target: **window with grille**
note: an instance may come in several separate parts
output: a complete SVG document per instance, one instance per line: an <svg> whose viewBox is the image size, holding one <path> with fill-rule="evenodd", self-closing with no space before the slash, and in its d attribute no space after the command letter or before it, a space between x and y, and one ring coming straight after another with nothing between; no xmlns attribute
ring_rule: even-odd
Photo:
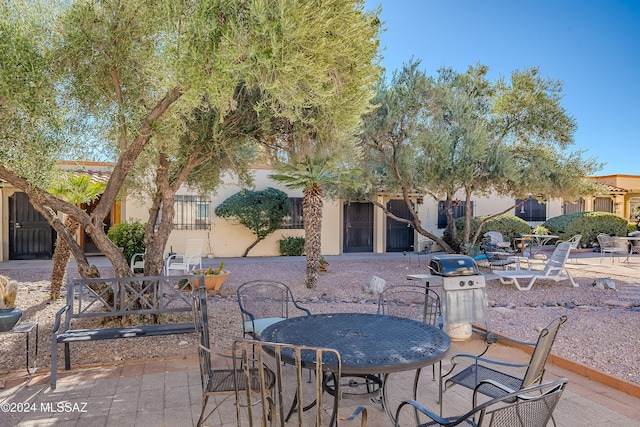
<svg viewBox="0 0 640 427"><path fill-rule="evenodd" d="M445 201L439 201L438 206L438 228L441 229L446 228L447 224L447 220L445 208ZM453 215L454 219L464 217L465 211L466 201L459 201L457 202L452 202ZM472 217L474 214L474 203L472 200L471 205L471 211Z"/></svg>
<svg viewBox="0 0 640 427"><path fill-rule="evenodd" d="M609 197L596 197L594 201L594 211L600 212L604 212L613 213L613 200Z"/></svg>
<svg viewBox="0 0 640 427"><path fill-rule="evenodd" d="M210 218L210 209L211 201L207 198L201 196L189 195L176 195L174 199L174 208L175 212L173 225L173 229L180 230L210 230L211 223Z"/></svg>
<svg viewBox="0 0 640 427"><path fill-rule="evenodd" d="M284 218L282 228L285 229L304 229L303 214L303 198L299 197L290 197L288 202L290 202L288 215Z"/></svg>
<svg viewBox="0 0 640 427"><path fill-rule="evenodd" d="M518 204L515 210L515 215L525 221L530 222L535 222L546 221L546 203L542 203L537 200L538 199L530 198L525 200L523 204L519 204L522 202L522 199L516 199L516 204Z"/></svg>
<svg viewBox="0 0 640 427"><path fill-rule="evenodd" d="M583 198L581 198L574 202L565 202L563 206L564 212L564 214L576 213L585 211L585 202Z"/></svg>

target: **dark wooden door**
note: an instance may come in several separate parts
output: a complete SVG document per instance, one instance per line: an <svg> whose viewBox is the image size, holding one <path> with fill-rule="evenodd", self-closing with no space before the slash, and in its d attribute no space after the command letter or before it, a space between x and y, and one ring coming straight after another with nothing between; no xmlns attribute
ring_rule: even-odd
<svg viewBox="0 0 640 427"><path fill-rule="evenodd" d="M343 226L343 252L347 253L354 252L373 252L373 205L370 203L364 203L357 202L353 203L345 203L343 210L344 223Z"/></svg>
<svg viewBox="0 0 640 427"><path fill-rule="evenodd" d="M9 259L14 260L41 259L51 259L53 253L56 234L48 222L31 204L28 197L25 193L18 192L9 197Z"/></svg>
<svg viewBox="0 0 640 427"><path fill-rule="evenodd" d="M406 224L387 217L387 225L386 229L387 233L387 239L386 252L396 252L413 251L414 230ZM390 200L387 204L387 209L399 218L409 219L411 217L410 212L404 200Z"/></svg>

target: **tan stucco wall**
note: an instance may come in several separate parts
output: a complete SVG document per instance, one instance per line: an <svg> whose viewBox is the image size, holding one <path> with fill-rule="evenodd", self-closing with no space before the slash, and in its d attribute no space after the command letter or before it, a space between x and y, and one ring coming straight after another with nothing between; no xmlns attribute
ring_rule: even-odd
<svg viewBox="0 0 640 427"><path fill-rule="evenodd" d="M233 194L240 190L235 179L226 174L223 178L224 184L218 188L216 194L211 195L211 211L212 223L210 231L202 230L172 230L165 249L166 253L171 249L178 254L185 250L187 238L203 238L203 255L211 252L217 257L239 257L255 239L255 235L245 227L215 216L214 211L217 205ZM300 229L284 229L276 232L251 249L248 256L270 256L279 255L279 249L278 240L287 236L304 236L304 231ZM267 177L272 171L265 168L254 171L255 189L260 190L270 187L278 188L293 197L302 197L302 192L298 190L289 190ZM148 217L149 201L128 198L127 203L127 220L138 219L144 222ZM330 233L333 227L325 226L323 230L323 240L328 240L331 234L324 238L325 233ZM333 219L325 203L326 223ZM192 194L183 187L177 194ZM324 252L323 244L323 253L330 254L339 252Z"/></svg>

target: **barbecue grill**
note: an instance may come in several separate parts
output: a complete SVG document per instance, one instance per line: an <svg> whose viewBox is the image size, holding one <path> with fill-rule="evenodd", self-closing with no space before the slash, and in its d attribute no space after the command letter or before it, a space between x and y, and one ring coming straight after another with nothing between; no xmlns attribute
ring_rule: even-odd
<svg viewBox="0 0 640 427"><path fill-rule="evenodd" d="M481 275L473 258L465 255L441 255L432 257L429 266L431 273L442 277L443 318L446 332L452 339L462 340L471 337L471 322L487 321L485 285L485 277Z"/></svg>

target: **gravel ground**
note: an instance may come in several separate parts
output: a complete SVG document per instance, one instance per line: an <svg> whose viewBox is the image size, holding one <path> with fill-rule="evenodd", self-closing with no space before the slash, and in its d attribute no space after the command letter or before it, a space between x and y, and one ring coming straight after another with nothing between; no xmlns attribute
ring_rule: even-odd
<svg viewBox="0 0 640 427"><path fill-rule="evenodd" d="M640 346L640 301L625 300L626 293L640 292L640 286L635 278L610 276L617 288L604 290L592 286L594 279L603 275L575 270L574 277L580 286L574 289L568 282L538 281L530 291L517 291L513 285L503 285L497 280L488 280L487 287L492 331L524 341L535 341L540 330L558 315L566 314L569 320L561 329L552 352L632 383L640 383L640 354L636 351ZM423 257L421 267L417 267L417 257L408 258L388 256L370 257L331 260L328 271L320 274L317 289L309 290L304 285L305 263L303 258L235 259L225 261L225 268L231 270L230 278L218 292L209 294L210 327L213 345L222 350L228 350L233 339L241 335L241 323L235 291L239 285L247 281L264 278L281 281L289 286L298 300L313 313L336 312L376 312L377 297L365 292L364 287L373 274L384 279L387 287L406 283L405 274L425 272ZM72 345L72 364L109 363L120 361L183 355L196 352L195 337L190 334L127 340L109 340ZM38 367L45 372L50 363L50 337L56 312L64 305L64 296L56 302L48 302L50 269L0 270L0 274L8 275L21 283L16 305L24 311L23 321L38 320L40 328ZM3 371L24 369L24 335L2 335L0 342L0 383ZM113 274L109 268L99 268L103 277ZM71 267L68 274L75 277L77 272Z"/></svg>

